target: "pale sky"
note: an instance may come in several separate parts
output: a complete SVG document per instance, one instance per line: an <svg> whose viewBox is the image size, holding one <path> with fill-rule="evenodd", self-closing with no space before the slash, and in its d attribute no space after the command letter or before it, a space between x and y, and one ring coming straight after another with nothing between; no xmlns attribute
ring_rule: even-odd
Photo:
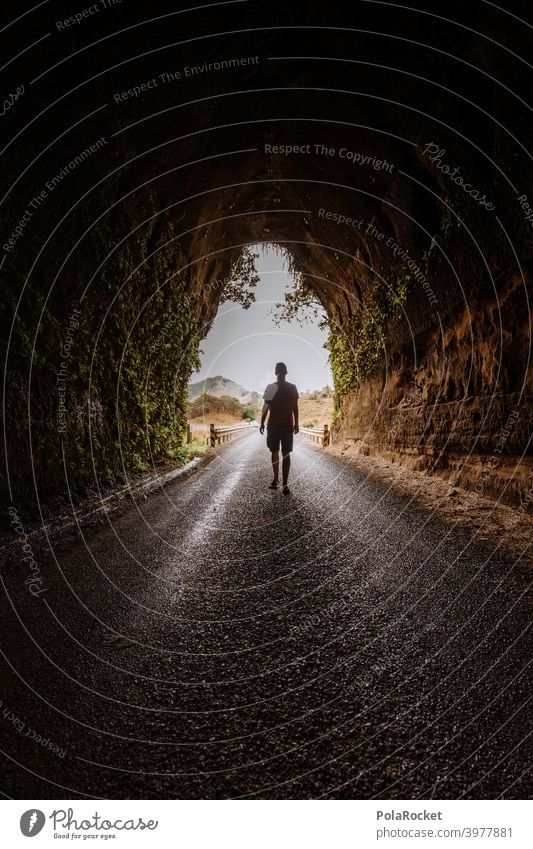
<svg viewBox="0 0 533 849"><path fill-rule="evenodd" d="M262 393L266 384L274 381L274 366L277 361L285 362L288 369L287 380L296 384L300 392L321 388L326 385L333 385L330 367L327 361L328 352L323 348L327 333L314 324L306 323L302 325L285 322L280 326L274 324L272 315L276 303L282 301L286 288L291 288L291 278L287 270L284 258L271 249L266 253L261 252L256 266L261 280L255 290L256 302L246 311L240 305L229 302L222 304L208 335L201 343L201 370L191 376L191 383L219 375L234 380L248 390Z"/></svg>

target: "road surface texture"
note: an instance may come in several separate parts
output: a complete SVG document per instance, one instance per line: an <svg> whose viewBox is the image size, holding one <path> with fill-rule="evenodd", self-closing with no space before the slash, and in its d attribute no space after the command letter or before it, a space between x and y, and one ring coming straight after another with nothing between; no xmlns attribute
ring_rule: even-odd
<svg viewBox="0 0 533 849"><path fill-rule="evenodd" d="M217 459L187 480L171 485L80 538L54 544L54 555L36 552L44 593L33 599L23 582L28 570L19 557L2 569L7 597L0 624L4 657L1 680L2 793L13 798L470 798L523 797L527 794L528 719L526 570L460 530L438 522L440 517L300 440L295 447L290 497L268 490L271 474L264 439L256 431L224 448Z"/></svg>

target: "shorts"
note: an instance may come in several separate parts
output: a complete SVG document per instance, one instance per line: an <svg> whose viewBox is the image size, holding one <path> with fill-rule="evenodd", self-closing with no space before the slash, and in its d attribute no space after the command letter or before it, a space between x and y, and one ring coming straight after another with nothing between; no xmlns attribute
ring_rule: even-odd
<svg viewBox="0 0 533 849"><path fill-rule="evenodd" d="M289 454L293 449L293 426L286 426L274 425L267 428L267 446L271 452L278 452L281 444L281 450L283 455Z"/></svg>

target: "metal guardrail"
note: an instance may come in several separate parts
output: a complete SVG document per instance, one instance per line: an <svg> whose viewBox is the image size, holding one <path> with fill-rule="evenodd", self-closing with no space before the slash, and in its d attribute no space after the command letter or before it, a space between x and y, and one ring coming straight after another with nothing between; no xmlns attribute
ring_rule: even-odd
<svg viewBox="0 0 533 849"><path fill-rule="evenodd" d="M192 439L192 433L206 433L206 443L214 448L217 444L222 444L238 437L251 429L257 428L257 423L254 422L241 425L217 426L213 424L197 425L192 426L188 424L187 440L189 443ZM331 432L329 427L326 423L322 428L312 428L300 427L299 432L303 437L323 447L326 447L331 444Z"/></svg>
<svg viewBox="0 0 533 849"><path fill-rule="evenodd" d="M321 428L312 428L300 427L299 432L303 437L318 444L322 447L326 447L331 444L331 432L328 425L326 424Z"/></svg>
<svg viewBox="0 0 533 849"><path fill-rule="evenodd" d="M253 423L247 424L216 427L213 423L210 426L209 442L212 448L217 444L221 444L231 440L241 435L243 431L248 431L257 426Z"/></svg>
<svg viewBox="0 0 533 849"><path fill-rule="evenodd" d="M253 428L258 428L256 422L239 425L217 426L213 424L202 423L202 424L188 422L187 431L187 443L190 443L195 435L208 445L214 447L218 444L224 443L238 437Z"/></svg>

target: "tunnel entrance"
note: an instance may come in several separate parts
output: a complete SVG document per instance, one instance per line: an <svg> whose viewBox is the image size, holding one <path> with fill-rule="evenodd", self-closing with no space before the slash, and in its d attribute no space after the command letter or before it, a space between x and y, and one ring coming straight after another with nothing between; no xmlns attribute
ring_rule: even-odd
<svg viewBox="0 0 533 849"><path fill-rule="evenodd" d="M296 283L288 268L286 256L275 246L266 243L249 249L254 256L258 279L252 291L253 301L244 305L230 298L222 304L205 339L201 343L201 369L192 375L191 381L206 381L218 374L231 376L241 385L257 392L262 392L267 383L272 381L273 365L278 360L286 361L293 379L303 391L313 392L333 383L325 346L327 342L326 315L318 301L314 310L309 309L300 321L286 319L283 309L287 293L292 300Z"/></svg>
<svg viewBox="0 0 533 849"><path fill-rule="evenodd" d="M298 281L290 271L291 259L285 250L276 245L264 243L245 248L230 288L223 291L223 300L207 334L200 344L200 369L192 374L189 386L189 422L192 436L198 439L207 438L212 424L219 428L229 428L244 420L257 424L260 420L263 393L267 385L275 381L274 364L280 360L288 365L288 379L299 388L302 427L309 428L331 427L334 412L332 378L327 349L329 336L327 315L318 300L309 301L307 308L298 303L299 292Z"/></svg>

